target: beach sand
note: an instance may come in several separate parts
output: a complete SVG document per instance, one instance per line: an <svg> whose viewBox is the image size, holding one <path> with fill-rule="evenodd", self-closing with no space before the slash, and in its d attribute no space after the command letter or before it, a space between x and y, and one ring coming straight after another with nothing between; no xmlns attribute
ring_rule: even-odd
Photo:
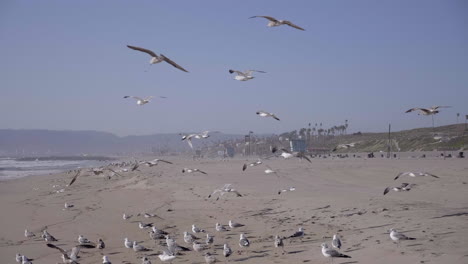
<svg viewBox="0 0 468 264"><path fill-rule="evenodd" d="M30 177L0 182L0 263L15 263L15 254L19 253L34 259L34 264L61 262L61 254L56 250L48 248L40 238L40 232L46 225L49 232L60 240L54 243L68 250L75 245L80 234L95 242L101 237L106 243L106 249L82 249L80 263L102 263L102 255L107 255L113 263L141 263L141 257L147 254L153 263L160 263L157 254L163 249L162 242L151 240L146 230L139 229L138 222L150 223L171 233L180 245L192 247L183 241L183 231L191 232L191 225L195 224L214 236L215 244L208 251L214 254L219 261L223 263L222 245L227 242L234 251L229 262L262 263L330 263L322 254L320 246L324 242L330 245L333 234L339 234L343 245L340 252L350 255L352 259L335 259L333 263L468 263L468 163L466 159L441 159L437 158L417 159L312 159L312 163L294 159L287 160L275 159L263 161L277 171L279 175L263 173L265 166L250 167L243 173L242 166L247 160L216 161L212 160L193 161L174 158L174 164L160 164L150 168L142 166L140 171L126 173L109 179L86 172L61 194L55 191L68 184L73 174L61 174ZM285 254L273 247L274 235L289 236L300 227L304 227L306 235L301 239L285 239ZM214 189L222 187L226 183L230 183L244 196L224 195L218 200L207 197ZM177 257L172 263L205 263L202 253L191 251ZM400 171L429 171L441 178L428 177L393 179ZM383 197L385 187L398 185L403 182L417 183L410 192L391 192ZM124 247L125 236L153 250L138 254ZM388 236L391 227L417 240L402 241L398 247ZM214 231L216 221L226 226L230 219L246 226L222 233ZM240 233L245 233L251 244L250 248L241 250L238 244ZM209 174L181 173L184 167L201 169ZM23 236L25 227L36 233L36 238L28 239ZM279 189L295 186L297 191L278 194ZM143 212L154 213L160 217L148 218L136 215ZM123 212L135 215L125 222L122 217ZM75 207L64 210L64 202L72 203ZM195 234L204 241L205 234ZM56 189L53 185L63 186Z"/></svg>

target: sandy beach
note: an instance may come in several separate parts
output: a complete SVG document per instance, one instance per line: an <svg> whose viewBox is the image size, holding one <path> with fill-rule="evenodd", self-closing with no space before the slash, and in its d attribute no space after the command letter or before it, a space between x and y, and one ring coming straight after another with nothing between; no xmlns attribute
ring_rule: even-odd
<svg viewBox="0 0 468 264"><path fill-rule="evenodd" d="M67 185L74 174L60 174L30 177L0 182L0 223L0 263L15 263L15 254L19 253L33 259L34 264L61 263L61 254L56 250L46 247L46 242L40 239L40 231L47 227L48 232L59 240L54 244L69 250L75 245L80 234L95 242L101 237L107 245L105 249L81 249L79 264L102 263L102 255L107 255L112 263L141 263L142 256L147 255L153 263L161 263L157 256L164 247L164 240L154 241L148 236L148 230L138 228L138 222L150 223L170 233L181 246L192 247L183 240L183 231L191 232L191 225L195 224L214 236L214 244L208 250L221 262L226 261L221 252L223 244L228 243L234 251L228 261L248 263L327 263L331 261L322 255L320 245L325 242L330 245L333 234L339 234L343 244L340 252L353 257L349 259L334 259L334 263L468 263L468 162L464 159L384 159L380 158L312 159L312 163L295 159L272 159L263 162L278 172L277 175L264 173L265 165L241 169L246 160L239 159L224 161L206 160L196 161L177 158L166 158L175 164L162 164L152 167L141 166L139 171L124 173L110 178L83 173L74 184L60 193L55 192ZM293 234L299 227L304 227L305 235L302 239L285 239L285 254L273 244L275 234L286 237ZM190 251L176 257L173 263L205 263L203 253ZM243 197L227 194L216 200L217 194L208 199L208 194L230 182ZM395 176L402 171L426 171L441 177L402 178L394 181ZM388 186L397 186L403 182L417 184L410 192L391 192L384 196L382 191ZM401 241L399 246L390 239L388 231L391 227L417 240ZM138 242L152 251L138 253L124 247L125 237ZM246 226L223 232L215 232L215 222L227 226L230 219ZM247 249L241 249L238 244L240 233L245 233L252 245ZM184 167L201 169L209 174L181 173ZM23 237L26 228L36 233L35 239ZM278 194L278 190L295 186L296 190ZM143 218L143 212L154 213L159 217ZM124 212L135 216L127 220L121 219ZM65 209L64 202L74 204L73 208ZM206 234L196 234L204 243Z"/></svg>

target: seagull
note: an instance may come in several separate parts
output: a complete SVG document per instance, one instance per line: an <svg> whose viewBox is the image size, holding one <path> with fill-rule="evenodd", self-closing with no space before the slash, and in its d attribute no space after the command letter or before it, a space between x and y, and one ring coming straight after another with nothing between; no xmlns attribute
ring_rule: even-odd
<svg viewBox="0 0 468 264"><path fill-rule="evenodd" d="M309 162L312 163L310 159L302 152L291 152L286 149L282 148L281 150L282 152L279 156L283 157L284 159L288 159L292 157L296 157L301 159L305 159Z"/></svg>
<svg viewBox="0 0 468 264"><path fill-rule="evenodd" d="M102 257L103 261L102 263L105 264L111 264L111 263L107 256L104 256Z"/></svg>
<svg viewBox="0 0 468 264"><path fill-rule="evenodd" d="M92 242L86 238L82 235L79 235L78 240L79 244L88 244Z"/></svg>
<svg viewBox="0 0 468 264"><path fill-rule="evenodd" d="M297 190L296 189L295 187L290 187L287 189L283 189L278 191L278 195L279 195L284 192L293 191Z"/></svg>
<svg viewBox="0 0 468 264"><path fill-rule="evenodd" d="M65 209L71 208L75 206L73 204L65 203L64 205Z"/></svg>
<svg viewBox="0 0 468 264"><path fill-rule="evenodd" d="M227 258L232 254L232 250L231 249L228 245L229 244L224 244L223 247L223 255L226 259Z"/></svg>
<svg viewBox="0 0 468 264"><path fill-rule="evenodd" d="M422 176L430 176L435 178L439 178L440 177L426 172L401 172L403 173L400 173L393 179L396 180L400 177L403 176L417 177Z"/></svg>
<svg viewBox="0 0 468 264"><path fill-rule="evenodd" d="M277 235L276 234L274 244L276 248L277 248L281 247L284 255L285 252L284 247L284 244L282 238Z"/></svg>
<svg viewBox="0 0 468 264"><path fill-rule="evenodd" d="M398 243L399 243L400 240L415 240L415 238L407 237L407 236L403 234L398 232L397 230L392 228L392 229L389 230L390 234L390 238Z"/></svg>
<svg viewBox="0 0 468 264"><path fill-rule="evenodd" d="M187 140L187 142L192 149L193 149L192 138L195 138L199 135L197 134L189 134L187 135L183 135L182 137L182 141Z"/></svg>
<svg viewBox="0 0 468 264"><path fill-rule="evenodd" d="M166 244L170 252L172 252L176 254L179 251L190 251L190 249L185 247L179 246L174 239L170 238L169 235L166 235Z"/></svg>
<svg viewBox="0 0 468 264"><path fill-rule="evenodd" d="M228 229L227 229L222 225L218 223L216 223L215 228L216 231L221 232L228 231Z"/></svg>
<svg viewBox="0 0 468 264"><path fill-rule="evenodd" d="M128 238L125 238L124 240L124 244L126 248L133 248L133 241L128 240Z"/></svg>
<svg viewBox="0 0 468 264"><path fill-rule="evenodd" d="M232 193L236 194L237 197L242 197L242 195L235 189L231 187L233 185L229 184L225 184L222 188L214 190L214 192L207 197L210 198L211 198L211 196L219 192L220 194L221 192L220 196L222 196L227 193ZM219 200L219 195L218 198L215 200Z"/></svg>
<svg viewBox="0 0 468 264"><path fill-rule="evenodd" d="M207 249L207 246L203 244L200 244L195 241L194 240L192 244L194 251L199 252L200 252Z"/></svg>
<svg viewBox="0 0 468 264"><path fill-rule="evenodd" d="M123 219L126 220L132 217L134 215L128 215L124 213L123 214Z"/></svg>
<svg viewBox="0 0 468 264"><path fill-rule="evenodd" d="M150 250L141 245L137 244L136 240L135 242L134 240L133 243L132 247L135 252L145 251L149 251Z"/></svg>
<svg viewBox="0 0 468 264"><path fill-rule="evenodd" d="M35 234L32 232L28 231L28 229L25 229L24 236L28 238L35 237Z"/></svg>
<svg viewBox="0 0 468 264"><path fill-rule="evenodd" d="M242 170L245 171L249 165L251 167L257 166L263 163L262 162L259 158L257 161L247 164L247 163L243 165L243 166Z"/></svg>
<svg viewBox="0 0 468 264"><path fill-rule="evenodd" d="M158 229L158 228L154 226L153 225L152 230L155 234L163 235L164 236L169 234L166 232L166 231Z"/></svg>
<svg viewBox="0 0 468 264"><path fill-rule="evenodd" d="M439 113L439 108L449 108L452 106L432 106L434 107L426 108L412 108L406 111L405 113L409 113L415 111L419 111L418 115L422 114L423 115L434 115L438 113Z"/></svg>
<svg viewBox="0 0 468 264"><path fill-rule="evenodd" d="M22 255L18 253L16 255L16 262L20 263L21 261L22 263Z"/></svg>
<svg viewBox="0 0 468 264"><path fill-rule="evenodd" d="M239 223L233 222L232 223L232 219L231 221L230 219L228 224L230 228L234 228L243 227L244 225Z"/></svg>
<svg viewBox="0 0 468 264"><path fill-rule="evenodd" d="M159 159L153 159L155 160L140 162L140 164L145 164L150 167L157 165L159 162L163 162L168 164L172 164L174 163L165 160Z"/></svg>
<svg viewBox="0 0 468 264"><path fill-rule="evenodd" d="M147 213L145 211L144 216L146 218L151 218L156 217L162 219L162 218L155 214Z"/></svg>
<svg viewBox="0 0 468 264"><path fill-rule="evenodd" d="M205 241L207 245L210 245L214 243L214 237L207 233L206 235L206 239Z"/></svg>
<svg viewBox="0 0 468 264"><path fill-rule="evenodd" d="M198 172L204 174L208 174L205 172L200 170L195 168L195 169L184 168L182 171L182 173L186 173L185 172L189 173L193 173Z"/></svg>
<svg viewBox="0 0 468 264"><path fill-rule="evenodd" d="M195 226L195 224L192 224L192 232L197 233L203 232L204 234L205 230L203 229L201 229Z"/></svg>
<svg viewBox="0 0 468 264"><path fill-rule="evenodd" d="M122 98L132 98L137 100L137 105L141 105L141 106L146 104L150 102L150 99L154 97L155 96L149 96L143 99L143 98L136 96L129 96L127 95Z"/></svg>
<svg viewBox="0 0 468 264"><path fill-rule="evenodd" d="M229 72L230 74L234 73L238 74L234 77L235 80L242 81L247 81L252 79L255 78L252 74L254 72L265 73L267 72L256 70L248 70L243 72L236 70L234 70L230 69Z"/></svg>
<svg viewBox="0 0 468 264"><path fill-rule="evenodd" d="M211 264L216 262L217 261L215 257L210 254L212 253L206 252L204 255L205 261L207 264Z"/></svg>
<svg viewBox="0 0 468 264"><path fill-rule="evenodd" d="M303 227L299 227L298 231L297 231L292 235L288 237L290 238L294 238L298 237L302 238L305 235Z"/></svg>
<svg viewBox="0 0 468 264"><path fill-rule="evenodd" d="M22 258L22 264L32 264L32 262L27 257L23 255Z"/></svg>
<svg viewBox="0 0 468 264"><path fill-rule="evenodd" d="M159 259L163 262L167 262L172 263L172 259L173 261L176 257L173 252L172 252L168 250L163 250L163 253L158 255Z"/></svg>
<svg viewBox="0 0 468 264"><path fill-rule="evenodd" d="M48 230L44 230L42 235L41 236L44 240L49 242L50 241L57 241L57 239L53 236L46 231Z"/></svg>
<svg viewBox="0 0 468 264"><path fill-rule="evenodd" d="M275 115L275 114L263 111L257 111L256 114L262 117L271 117L279 121L281 120Z"/></svg>
<svg viewBox="0 0 468 264"><path fill-rule="evenodd" d="M98 240L97 248L100 249L104 249L105 248L105 244L103 240L101 239Z"/></svg>
<svg viewBox="0 0 468 264"><path fill-rule="evenodd" d="M47 247L59 250L62 254L62 259L64 263L77 263L79 250L84 247L85 248L95 248L95 246L93 245L88 244L84 245L81 244L76 246L72 249L70 254L69 254L63 249L53 244L47 243L46 245Z"/></svg>
<svg viewBox="0 0 468 264"><path fill-rule="evenodd" d="M187 243L192 243L196 240L200 238L196 237L192 234L188 232L184 232L183 235L184 233L184 241Z"/></svg>
<svg viewBox="0 0 468 264"><path fill-rule="evenodd" d="M249 18L254 18L261 17L269 20L270 22L266 25L269 27L274 27L283 25L287 25L294 28L304 31L306 30L298 26L287 20L278 20L270 16L253 16Z"/></svg>
<svg viewBox="0 0 468 264"><path fill-rule="evenodd" d="M146 223L139 222L139 228L142 229L146 229L152 227L153 225L152 223L144 224Z"/></svg>
<svg viewBox="0 0 468 264"><path fill-rule="evenodd" d="M240 235L239 246L245 248L243 247L248 247L250 246L250 242L249 241L246 237L245 234L241 233Z"/></svg>
<svg viewBox="0 0 468 264"><path fill-rule="evenodd" d="M173 61L161 54L158 56L157 54L150 50L138 47L127 45L128 48L142 52L149 54L152 57L150 61L150 64L155 64L164 61L170 64L180 70L184 71L185 72L189 72L177 64Z"/></svg>
<svg viewBox="0 0 468 264"><path fill-rule="evenodd" d="M341 144L335 147L332 151L333 152L337 151L339 149L347 149L353 147L355 147L355 144L358 144L354 142L353 143Z"/></svg>
<svg viewBox="0 0 468 264"><path fill-rule="evenodd" d="M412 187L416 186L416 184L403 183L399 186L395 187L387 187L384 191L383 195L385 195L391 190L396 191L394 192L406 191L410 191Z"/></svg>
<svg viewBox="0 0 468 264"><path fill-rule="evenodd" d="M147 258L149 257L145 256L142 258L142 264L151 264L151 261Z"/></svg>
<svg viewBox="0 0 468 264"><path fill-rule="evenodd" d="M336 234L333 235L332 246L335 248L340 249L341 247L341 242L339 238Z"/></svg>
<svg viewBox="0 0 468 264"><path fill-rule="evenodd" d="M264 172L266 174L271 174L272 173L277 174L277 172L267 165L264 166L267 168Z"/></svg>
<svg viewBox="0 0 468 264"><path fill-rule="evenodd" d="M336 250L328 247L329 246L325 243L323 243L321 244L322 250L322 254L326 257L331 257L333 262L333 258L351 258L350 256L340 253Z"/></svg>

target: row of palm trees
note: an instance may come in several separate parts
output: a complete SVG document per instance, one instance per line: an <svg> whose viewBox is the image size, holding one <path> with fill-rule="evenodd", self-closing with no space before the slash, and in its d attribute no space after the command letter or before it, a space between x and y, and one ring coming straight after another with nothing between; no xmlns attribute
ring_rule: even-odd
<svg viewBox="0 0 468 264"><path fill-rule="evenodd" d="M348 126L348 120L345 120L345 124L336 126L333 126L329 128L323 128L323 123L315 123L314 128L310 122L308 128L302 128L298 131L296 130L289 132L282 133L279 138L288 139L303 139L308 141L314 138L319 138L323 136L333 136L346 135Z"/></svg>

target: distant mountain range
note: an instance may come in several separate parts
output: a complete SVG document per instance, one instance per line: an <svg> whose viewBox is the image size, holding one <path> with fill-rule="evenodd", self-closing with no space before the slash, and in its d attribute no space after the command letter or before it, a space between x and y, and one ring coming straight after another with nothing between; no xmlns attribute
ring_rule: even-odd
<svg viewBox="0 0 468 264"><path fill-rule="evenodd" d="M142 153L163 153L168 154L186 152L192 152L186 141L182 141L180 134L159 134L140 136L132 136L120 137L111 133L94 131L65 131L43 130L26 130L0 129L0 156L30 156L53 155L122 155L124 156ZM234 135L219 133L212 133L208 139L193 139L193 144L196 149L202 146L233 139L243 138L243 135Z"/></svg>

